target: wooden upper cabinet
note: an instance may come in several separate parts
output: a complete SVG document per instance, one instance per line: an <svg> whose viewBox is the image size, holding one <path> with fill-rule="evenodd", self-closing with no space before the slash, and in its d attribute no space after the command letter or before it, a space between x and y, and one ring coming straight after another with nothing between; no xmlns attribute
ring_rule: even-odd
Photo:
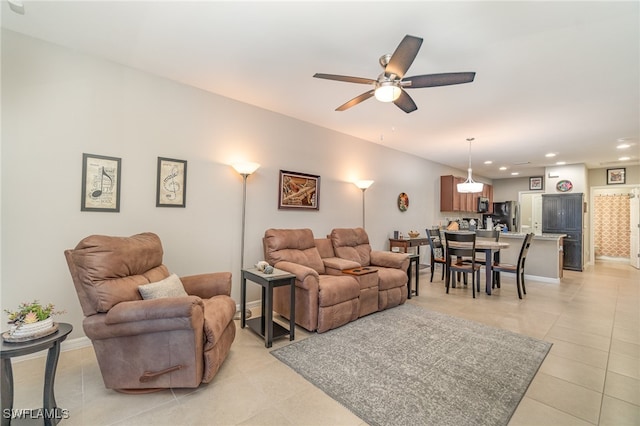
<svg viewBox="0 0 640 426"><path fill-rule="evenodd" d="M440 211L460 211L460 199L457 192L456 187L457 183L454 176L449 175L447 176L441 176L440 201Z"/></svg>
<svg viewBox="0 0 640 426"><path fill-rule="evenodd" d="M463 177L458 177L451 175L441 176L440 201L440 211L445 212L452 212L456 211L465 212L477 212L478 197L482 196L489 199L490 210L492 209L493 197L493 190L491 185L485 184L483 190L482 195L469 193L459 193L457 190L457 183L463 183L466 179Z"/></svg>

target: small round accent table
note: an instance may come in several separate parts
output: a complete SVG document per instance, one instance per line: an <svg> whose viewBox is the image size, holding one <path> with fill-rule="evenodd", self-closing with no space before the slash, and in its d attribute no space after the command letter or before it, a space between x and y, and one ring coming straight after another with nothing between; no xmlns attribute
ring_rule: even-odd
<svg viewBox="0 0 640 426"><path fill-rule="evenodd" d="M71 324L63 323L58 323L58 330L51 335L25 342L10 342L2 341L0 351L2 377L1 382L1 426L15 424L16 421L38 419L40 424L49 425L56 424L69 413L64 413L57 406L54 393L54 383L56 370L60 352L60 345L71 332L73 328ZM13 378L11 358L41 351L48 349L44 379L43 400L43 409L22 410L22 417L13 418Z"/></svg>

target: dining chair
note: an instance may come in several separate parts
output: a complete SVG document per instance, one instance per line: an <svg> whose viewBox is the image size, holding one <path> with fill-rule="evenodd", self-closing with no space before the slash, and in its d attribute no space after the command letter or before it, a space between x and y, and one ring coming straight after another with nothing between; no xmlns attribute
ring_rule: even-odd
<svg viewBox="0 0 640 426"><path fill-rule="evenodd" d="M475 298L476 288L480 292L480 264L475 263L475 255L476 233L459 233L445 232L446 252L446 293L449 293L452 278L455 282L455 276L451 277L453 272L465 273L465 284L466 282L466 274L471 274L472 278L472 290L473 298Z"/></svg>
<svg viewBox="0 0 640 426"><path fill-rule="evenodd" d="M513 264L494 262L492 268L494 277L493 282L499 281L496 278L500 272L516 273L516 283L519 299L522 299L521 289L524 294L526 294L526 290L525 286L524 277L525 262L527 254L533 238L535 234L534 233L528 233L525 237L518 257L517 264L513 265Z"/></svg>
<svg viewBox="0 0 640 426"><path fill-rule="evenodd" d="M476 238L480 238L489 240L493 240L498 243L501 231L491 229L493 230L475 230ZM476 258L475 259L476 263L480 263L482 265L486 265L486 261L484 253L480 255L476 254Z"/></svg>
<svg viewBox="0 0 640 426"><path fill-rule="evenodd" d="M440 264L442 272L441 276L441 280L443 280L445 275L446 263L445 255L440 233L440 229L426 229L426 233L431 252L431 260L430 265L431 273L431 277L430 281L433 282L434 271L436 264Z"/></svg>

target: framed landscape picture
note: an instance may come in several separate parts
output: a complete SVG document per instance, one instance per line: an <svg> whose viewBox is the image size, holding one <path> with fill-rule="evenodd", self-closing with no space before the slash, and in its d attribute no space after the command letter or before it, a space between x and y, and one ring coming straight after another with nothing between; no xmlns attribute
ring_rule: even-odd
<svg viewBox="0 0 640 426"><path fill-rule="evenodd" d="M320 176L288 171L280 170L278 209L285 209L319 210L319 196Z"/></svg>
<svg viewBox="0 0 640 426"><path fill-rule="evenodd" d="M607 169L606 174L607 172L607 185L618 184L626 184L626 168L614 168L612 169Z"/></svg>
<svg viewBox="0 0 640 426"><path fill-rule="evenodd" d="M168 158L158 157L157 170L157 182L156 207L186 207L186 202L187 165L187 161Z"/></svg>
<svg viewBox="0 0 640 426"><path fill-rule="evenodd" d="M535 176L529 178L529 190L543 190L544 188L544 180L543 176Z"/></svg>
<svg viewBox="0 0 640 426"><path fill-rule="evenodd" d="M83 153L82 176L82 186L81 211L119 212L120 208L120 191L121 159L117 158Z"/></svg>

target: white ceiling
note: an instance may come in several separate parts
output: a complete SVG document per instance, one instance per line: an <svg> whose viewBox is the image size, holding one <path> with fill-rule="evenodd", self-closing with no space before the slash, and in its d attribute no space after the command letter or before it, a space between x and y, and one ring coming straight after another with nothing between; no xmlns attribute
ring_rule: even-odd
<svg viewBox="0 0 640 426"><path fill-rule="evenodd" d="M475 137L472 149L474 175L496 178L509 177L514 170L525 176L543 174L544 168L558 161L587 164L588 168L615 167L638 163L640 156L640 2L370 2L212 2L121 1L115 2L24 1L24 16L10 11L7 0L2 0L2 27L78 50L385 146L465 170L468 162L468 137ZM394 105L381 103L372 98L344 112L334 112L335 107L368 90L369 86L311 78L316 72L374 78L382 71L377 60L382 54L392 53L406 33L425 39L407 75L476 71L474 83L410 90L419 110L407 115ZM633 145L625 151L616 148L622 138ZM632 156L631 162L618 161L622 155ZM544 157L549 151L558 154L553 160ZM497 171L504 164L508 171Z"/></svg>

